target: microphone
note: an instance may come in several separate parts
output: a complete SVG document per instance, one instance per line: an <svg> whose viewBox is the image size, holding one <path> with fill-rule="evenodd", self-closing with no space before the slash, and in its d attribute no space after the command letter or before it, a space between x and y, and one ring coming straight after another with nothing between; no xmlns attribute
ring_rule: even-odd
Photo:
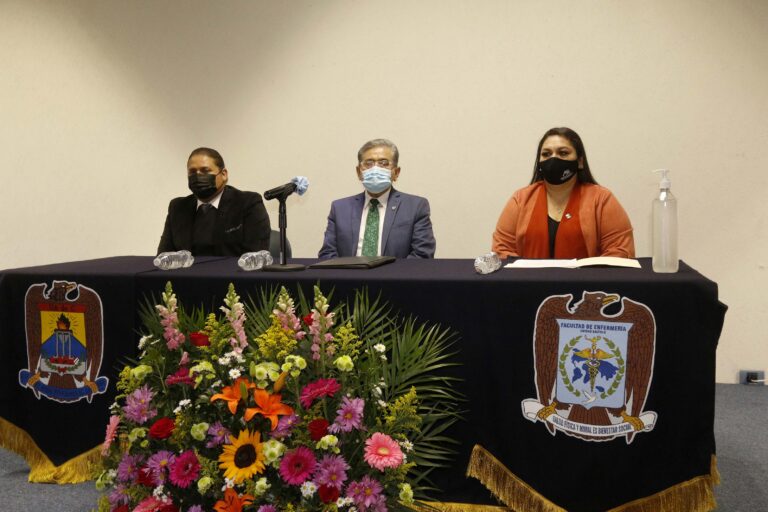
<svg viewBox="0 0 768 512"><path fill-rule="evenodd" d="M309 180L303 176L295 176L289 183L270 189L264 193L264 198L267 200L278 198L279 199L285 199L294 192L298 192L298 195L303 195L309 187Z"/></svg>

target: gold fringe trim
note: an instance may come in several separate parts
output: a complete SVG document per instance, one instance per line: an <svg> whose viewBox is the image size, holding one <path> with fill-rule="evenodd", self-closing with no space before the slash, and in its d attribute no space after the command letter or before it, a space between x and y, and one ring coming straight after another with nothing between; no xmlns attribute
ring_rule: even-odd
<svg viewBox="0 0 768 512"><path fill-rule="evenodd" d="M488 505L478 505L461 503L445 502L423 502L424 506L419 506L423 503L417 503L411 506L421 512L430 512L434 511L445 512L509 512L508 508L500 506Z"/></svg>
<svg viewBox="0 0 768 512"><path fill-rule="evenodd" d="M609 510L608 512L706 512L714 510L716 506L714 495L712 479L711 475L704 475L676 485L654 495L639 499Z"/></svg>
<svg viewBox="0 0 768 512"><path fill-rule="evenodd" d="M34 441L29 434L20 428L0 417L0 447L7 449L23 457L31 469L27 481L35 483L54 483L58 484L81 483L93 479L95 469L99 467L101 463L100 446L92 449L71 459L59 466L55 466Z"/></svg>
<svg viewBox="0 0 768 512"><path fill-rule="evenodd" d="M547 499L511 472L489 452L479 445L474 445L467 471L467 476L476 478L498 499L513 510L528 512L566 512L565 510Z"/></svg>
<svg viewBox="0 0 768 512"><path fill-rule="evenodd" d="M472 453L466 475L476 478L484 485L499 499L513 510L529 512L564 512L566 511L545 498L512 473L499 461L480 445L475 445ZM721 483L715 455L712 455L710 473L673 486L656 494L630 502L610 510L607 512L709 512L716 508L714 493L714 485Z"/></svg>
<svg viewBox="0 0 768 512"><path fill-rule="evenodd" d="M717 467L717 460L716 455L712 455L711 460L711 467L710 472L712 479L714 485L720 485L721 479L719 471Z"/></svg>

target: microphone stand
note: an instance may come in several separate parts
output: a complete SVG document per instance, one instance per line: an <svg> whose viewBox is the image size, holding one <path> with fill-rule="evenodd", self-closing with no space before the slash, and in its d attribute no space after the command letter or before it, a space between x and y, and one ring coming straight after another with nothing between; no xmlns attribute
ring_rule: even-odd
<svg viewBox="0 0 768 512"><path fill-rule="evenodd" d="M298 271L305 270L307 266L300 264L288 264L286 256L286 235L287 221L286 204L287 194L283 194L275 198L279 200L279 222L280 244L280 263L262 267L262 271L273 271L277 272L292 271Z"/></svg>

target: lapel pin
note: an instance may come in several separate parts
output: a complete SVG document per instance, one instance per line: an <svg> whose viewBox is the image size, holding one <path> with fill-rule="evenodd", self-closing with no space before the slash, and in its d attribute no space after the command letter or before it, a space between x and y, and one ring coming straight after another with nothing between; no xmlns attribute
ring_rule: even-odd
<svg viewBox="0 0 768 512"><path fill-rule="evenodd" d="M566 219L570 219L571 218L571 214L570 213L566 213L565 215Z"/></svg>

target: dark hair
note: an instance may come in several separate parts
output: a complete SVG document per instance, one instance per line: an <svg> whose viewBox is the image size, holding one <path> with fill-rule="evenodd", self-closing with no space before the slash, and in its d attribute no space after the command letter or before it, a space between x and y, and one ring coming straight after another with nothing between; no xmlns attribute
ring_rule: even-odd
<svg viewBox="0 0 768 512"><path fill-rule="evenodd" d="M359 149L358 154L358 163L361 163L363 154L370 149L377 147L387 147L391 149L393 154L393 164L397 166L399 158L399 152L397 147L394 143L387 139L374 139L367 142Z"/></svg>
<svg viewBox="0 0 768 512"><path fill-rule="evenodd" d="M215 164L221 169L225 169L225 165L222 157L219 152L214 149L209 148L205 147L199 147L191 152L188 158L188 161L192 156L201 154L209 157L213 159Z"/></svg>
<svg viewBox="0 0 768 512"><path fill-rule="evenodd" d="M543 179L538 171L540 155L543 144L546 139L552 136L560 136L568 140L573 146L577 155L577 159L581 159L583 166L577 173L577 180L581 183L585 183L598 184L591 173L588 162L583 143L579 135L571 129L566 127L556 127L548 130L543 136L538 144L531 183L532 184Z"/></svg>

